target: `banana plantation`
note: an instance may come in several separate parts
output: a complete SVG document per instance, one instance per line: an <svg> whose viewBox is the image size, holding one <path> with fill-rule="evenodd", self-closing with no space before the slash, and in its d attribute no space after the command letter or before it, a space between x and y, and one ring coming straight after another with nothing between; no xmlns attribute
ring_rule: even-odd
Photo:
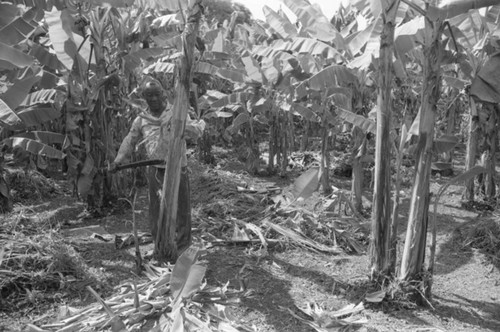
<svg viewBox="0 0 500 332"><path fill-rule="evenodd" d="M500 104L500 7L495 0L343 0L331 18L310 0L280 0L280 10L262 7L265 20L255 19L243 1L213 0L0 0L0 331L500 331L500 225L496 169ZM126 164L111 167L135 120L140 118L152 120L158 137L154 144L168 151L164 159L153 160L147 155L148 136L138 143ZM161 204L153 232L148 219L151 182L147 169L164 164L164 178L158 179ZM147 82L159 82L170 119L152 118L144 87ZM187 203L193 242L187 249L178 248L178 218ZM186 133L192 121L203 124L201 137L194 138ZM184 175L190 176L190 203L180 194Z"/></svg>

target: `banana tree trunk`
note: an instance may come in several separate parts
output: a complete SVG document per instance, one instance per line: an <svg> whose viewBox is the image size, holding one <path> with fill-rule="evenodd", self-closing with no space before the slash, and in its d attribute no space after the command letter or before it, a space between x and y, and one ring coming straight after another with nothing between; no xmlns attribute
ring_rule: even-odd
<svg viewBox="0 0 500 332"><path fill-rule="evenodd" d="M496 194L496 186L495 182L496 174L495 167L496 153L498 137L498 125L497 127L498 117L496 108L493 104L489 104L484 106L488 109L489 114L489 118L486 123L485 138L486 146L484 162L484 167L488 170L484 177L484 194L486 199L489 200L494 198Z"/></svg>
<svg viewBox="0 0 500 332"><path fill-rule="evenodd" d="M251 174L257 174L259 170L260 156L260 152L258 143L255 136L254 118L254 107L255 103L259 97L258 91L256 92L251 100L247 102L244 108L249 112L249 116L248 127L246 131L247 148L249 152L248 157L246 163L246 167L247 171Z"/></svg>
<svg viewBox="0 0 500 332"><path fill-rule="evenodd" d="M288 164L288 150L289 146L288 116L284 111L280 111L280 148L281 146L280 153L281 157L280 162L281 160L280 169L280 176L286 176L286 172Z"/></svg>
<svg viewBox="0 0 500 332"><path fill-rule="evenodd" d="M307 150L308 146L309 138L310 126L310 122L308 119L304 119L303 121L304 125L304 130L302 134L301 141L300 150L301 152L305 152Z"/></svg>
<svg viewBox="0 0 500 332"><path fill-rule="evenodd" d="M447 127L446 131L447 135L453 135L456 133L455 126L456 128L457 108L457 104L456 100L457 100L455 96L453 103L449 106L447 113ZM445 161L451 163L452 163L454 155L454 151L453 149L445 154Z"/></svg>
<svg viewBox="0 0 500 332"><path fill-rule="evenodd" d="M442 45L440 40L444 25L440 20L432 22L426 19L426 28L428 41L424 47L424 70L421 108L421 116L419 126L419 138L417 154L416 174L410 204L410 211L401 266L401 279L406 281L415 280L422 271L425 257L426 235L428 221L429 197L429 184L431 172L432 152L437 105L440 97L441 77L440 67L442 55Z"/></svg>
<svg viewBox="0 0 500 332"><path fill-rule="evenodd" d="M365 135L362 130L358 127L354 125L353 132L353 139L354 143L352 153L352 175L351 198L352 202L356 212L361 213L363 208L362 201L362 195L364 179L364 172L363 165L361 159L365 152Z"/></svg>
<svg viewBox="0 0 500 332"><path fill-rule="evenodd" d="M469 98L470 111L469 120L468 136L465 167L466 165L466 171L470 170L476 163L477 150L478 140L479 122L479 118L475 102L473 98ZM464 195L466 200L470 202L474 201L475 197L475 191L474 178L466 181L465 184L465 190Z"/></svg>
<svg viewBox="0 0 500 332"><path fill-rule="evenodd" d="M270 117L269 138L269 148L268 165L267 170L269 174L274 174L275 168L275 159L277 152L278 147L277 145L278 139L278 135L277 131L278 127L275 106L273 105L270 112L269 119Z"/></svg>
<svg viewBox="0 0 500 332"><path fill-rule="evenodd" d="M320 167L321 179L321 183L323 190L323 194L327 195L331 194L332 190L329 179L329 167L330 163L329 156L329 126L326 114L326 112L329 112L329 108L325 107L324 106L322 124L321 145L322 143L321 150L321 163Z"/></svg>
<svg viewBox="0 0 500 332"><path fill-rule="evenodd" d="M158 231L155 240L155 245L154 256L160 261L176 261L178 254L176 240L177 208L181 166L180 162L181 158L184 130L188 114L190 85L192 80L192 67L194 55L194 47L199 27L199 23L202 13L201 0L196 0L188 10L187 20L182 35L182 46L183 50L180 59L179 75L176 84L176 96L173 107L173 114L171 122L172 127L170 131L163 127L161 140L168 140L168 155L166 161L166 168L162 191L162 202L159 215L158 224ZM166 205L169 208L167 214L166 223L162 223Z"/></svg>
<svg viewBox="0 0 500 332"><path fill-rule="evenodd" d="M380 62L378 82L377 115L377 126L375 160L373 206L372 211L370 249L369 247L371 277L376 278L393 273L390 269L390 226L391 207L390 194L390 162L391 158L390 153L391 149L390 142L390 130L392 111L391 90L393 74L392 60L394 47L394 41L395 19L399 1L392 1L387 3L382 13L383 25L380 44Z"/></svg>

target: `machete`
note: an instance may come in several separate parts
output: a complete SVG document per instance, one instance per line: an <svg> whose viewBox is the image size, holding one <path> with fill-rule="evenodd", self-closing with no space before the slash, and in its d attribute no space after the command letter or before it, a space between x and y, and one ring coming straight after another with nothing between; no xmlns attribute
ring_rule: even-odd
<svg viewBox="0 0 500 332"><path fill-rule="evenodd" d="M131 168L134 168L146 166L159 165L165 164L165 160L159 159L152 159L150 160L143 160L126 164L121 165L117 165L116 169L114 170L118 171ZM107 166L106 168L102 168L99 170L104 171L108 170Z"/></svg>

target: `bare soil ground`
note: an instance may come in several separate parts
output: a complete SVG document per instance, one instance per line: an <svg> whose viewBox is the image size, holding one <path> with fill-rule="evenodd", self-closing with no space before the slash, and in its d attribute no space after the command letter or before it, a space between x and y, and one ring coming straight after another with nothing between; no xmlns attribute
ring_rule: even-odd
<svg viewBox="0 0 500 332"><path fill-rule="evenodd" d="M253 290L253 296L242 299L241 303L230 310L232 319L257 331L281 332L314 330L292 316L289 310L298 313L297 307L305 308L307 304L317 304L327 312L339 309L350 303L359 303L374 286L368 279L368 254L345 254L336 255L314 252L285 241L263 253L259 245L245 246L231 244L211 246L208 250L207 283L213 285L222 285L229 281L233 287L238 288L243 279L246 287ZM416 307L412 302L387 300L378 304L368 304L361 315L367 318L366 331L500 331L500 258L466 244L464 233L456 228L461 225L474 225L489 219L498 220L497 212L468 211L461 206L462 187L451 186L441 200L437 215L438 249L431 307ZM225 156L214 169L190 160L195 242L207 245L213 237L222 238L231 237L235 219L244 219L258 224L258 220L251 219L269 205L269 194L237 192L237 186L264 190L270 186L284 188L294 180L277 177L254 177L245 172L242 164ZM1 299L0 331L24 331L26 323L43 323L54 321L59 306L67 304L78 308L94 301L83 287L88 283L104 297L112 293L113 287L125 280L139 278L134 273L134 247L116 250L114 241L107 242L87 235L66 236L65 241L73 246L96 276L94 280L74 281L71 287L29 297ZM108 216L100 219L83 218L84 205L71 197L69 190L63 190L63 194L49 201L42 200L31 206L17 206L14 214L29 220L48 220L57 232L93 225L100 226L110 234L129 234L132 229L132 210L123 205ZM147 232L147 203L146 188L141 188L134 214L140 231ZM404 199L400 214L403 224L408 214L409 188L404 188ZM434 176L431 191L435 193L448 179ZM340 188L348 186L349 179L334 177L331 184ZM399 229L400 249L404 242L406 226L402 224ZM152 244L141 245L142 254L152 249ZM372 199L367 196L366 205Z"/></svg>

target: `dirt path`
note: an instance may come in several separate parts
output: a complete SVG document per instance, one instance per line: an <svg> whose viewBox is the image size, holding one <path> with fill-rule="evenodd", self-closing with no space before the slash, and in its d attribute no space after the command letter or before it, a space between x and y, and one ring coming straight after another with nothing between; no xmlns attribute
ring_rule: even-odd
<svg viewBox="0 0 500 332"><path fill-rule="evenodd" d="M286 242L264 253L258 246L248 247L230 245L213 247L208 250L208 270L206 276L209 285L224 285L228 280L233 288L246 287L252 295L242 299L241 305L230 309L231 318L243 324L255 327L256 331L283 332L312 330L290 315L288 309L298 313L298 308L314 302L327 312L339 309L350 303L360 302L368 290L368 255L330 255L309 251ZM451 187L442 199L437 220L438 234L438 248L433 293L433 309L383 303L369 306L362 312L369 322L365 326L373 331L500 331L500 268L498 259L490 259L482 252L465 247L457 241L453 231L458 225L477 219L477 213L467 211L460 206L461 187ZM268 205L261 196L237 193L236 187L244 185L255 189L286 185L290 182L281 178L255 178L233 167L210 169L197 165L191 168L194 226L194 235L197 242L206 242L208 233L216 237L230 236L233 225L232 218L245 218L249 220ZM134 247L117 250L113 241L109 242L87 236L74 236L67 238L99 277L97 289L104 297L112 291L114 286L125 280L134 278ZM43 213L62 224L61 229L71 229L90 226L99 226L112 235L132 232L132 210L123 208L106 217L97 220L77 217L83 210L83 205L70 199L32 207L33 212ZM64 297L58 302L22 311L5 313L0 315L0 331L20 331L24 324L46 315L38 322L49 321L54 317L54 308L64 303L79 307L93 300L82 290L78 296ZM140 231L147 232L147 200L145 188L140 191L135 213ZM405 227L399 229L400 244L404 242ZM408 206L401 208L401 217L404 221L408 211ZM140 246L143 253L152 249L152 244ZM432 191L437 191L437 184L433 184ZM345 180L337 179L338 185Z"/></svg>

